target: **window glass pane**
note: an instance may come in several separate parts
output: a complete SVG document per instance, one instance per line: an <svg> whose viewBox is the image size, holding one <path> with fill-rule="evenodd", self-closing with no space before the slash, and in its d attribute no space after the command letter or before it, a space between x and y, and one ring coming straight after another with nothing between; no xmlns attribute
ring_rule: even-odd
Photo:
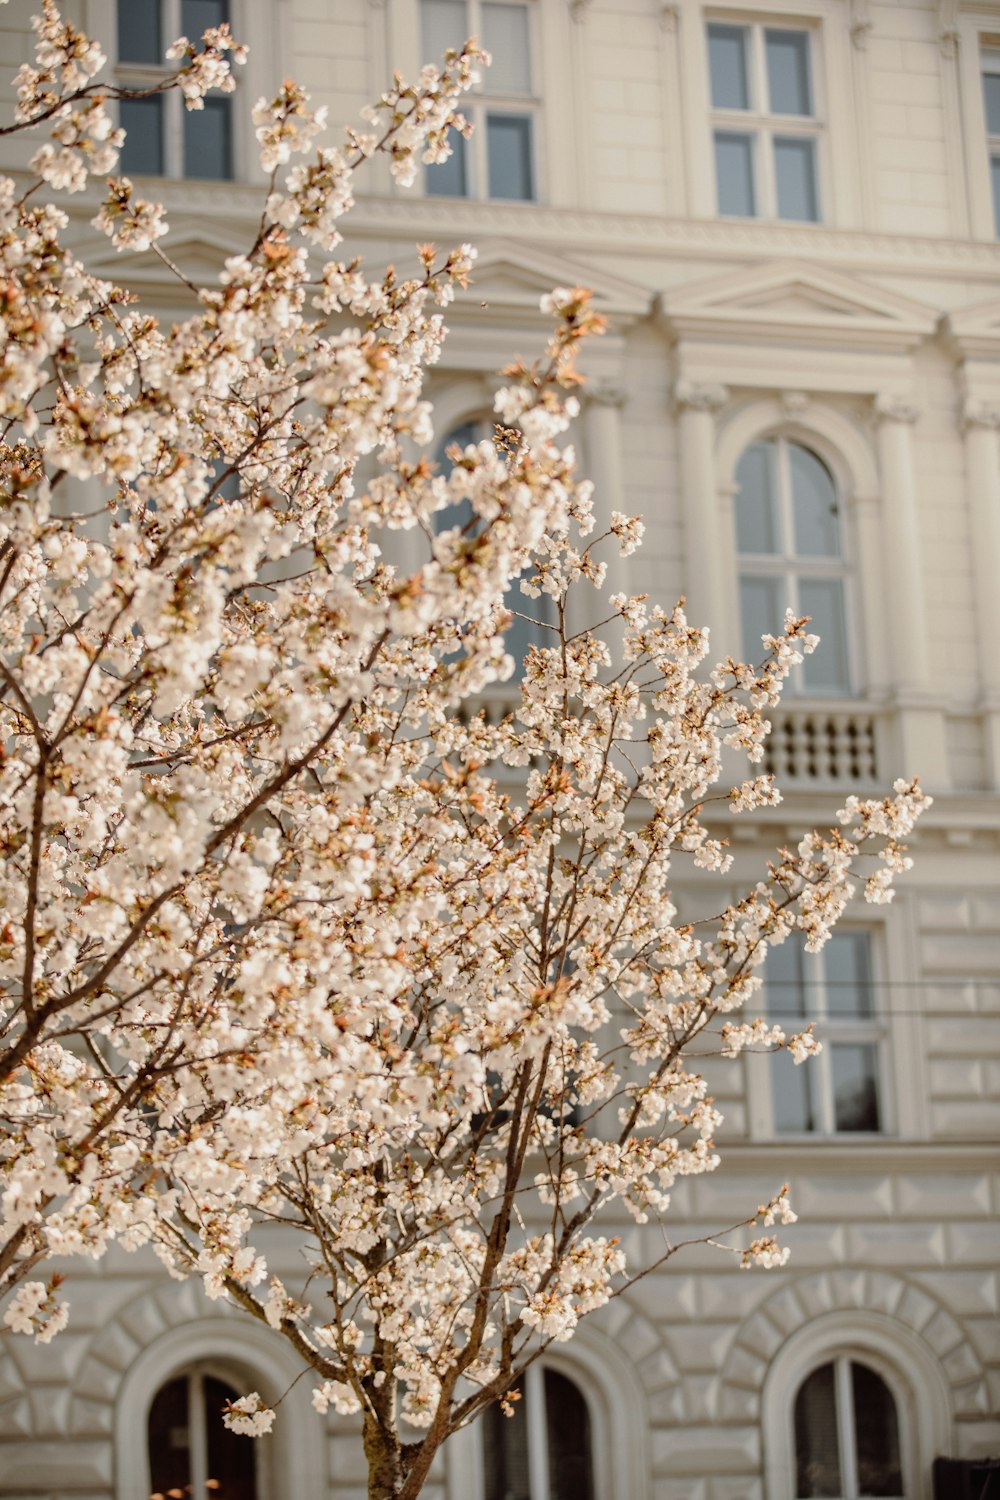
<svg viewBox="0 0 1000 1500"><path fill-rule="evenodd" d="M744 577L740 581L740 592L742 648L746 661L755 662L762 660L764 650L761 639L763 633L774 634L781 629L784 617L784 607L778 594L787 592L778 579Z"/></svg>
<svg viewBox="0 0 1000 1500"><path fill-rule="evenodd" d="M450 48L460 50L469 36L465 0L423 0L421 7L421 22L424 62L439 63L445 51Z"/></svg>
<svg viewBox="0 0 1000 1500"><path fill-rule="evenodd" d="M505 632L505 648L516 664L513 681L519 681L523 673L523 664L530 645L543 646L549 633L545 627L551 616L551 599L544 594L538 599L531 598L521 592L518 578L505 595L505 605L515 616ZM537 571L530 566L521 577L530 578Z"/></svg>
<svg viewBox="0 0 1000 1500"><path fill-rule="evenodd" d="M164 169L163 156L163 134L162 98L120 100L119 105L119 120L127 134L121 156L122 170L128 174L162 175Z"/></svg>
<svg viewBox="0 0 1000 1500"><path fill-rule="evenodd" d="M488 171L488 193L490 198L524 201L531 201L534 196L532 164L532 123L530 117L494 114L490 113L486 119Z"/></svg>
<svg viewBox="0 0 1000 1500"><path fill-rule="evenodd" d="M205 1419L208 1475L208 1490L213 1500L256 1500L257 1494L255 1457L258 1446L253 1440L229 1430L224 1425L222 1413L225 1404L236 1399L238 1393L226 1384L212 1377L205 1376L202 1383Z"/></svg>
<svg viewBox="0 0 1000 1500"><path fill-rule="evenodd" d="M747 29L740 27L713 23L708 28L708 40L712 101L715 108L749 109L749 97L747 67Z"/></svg>
<svg viewBox="0 0 1000 1500"><path fill-rule="evenodd" d="M983 73L984 104L988 134L1000 136L1000 56L998 56L997 67L998 71Z"/></svg>
<svg viewBox="0 0 1000 1500"><path fill-rule="evenodd" d="M773 443L756 443L743 453L736 470L736 479L740 488L736 501L737 544L740 554L773 554L779 551L776 505L775 463L776 449Z"/></svg>
<svg viewBox="0 0 1000 1500"><path fill-rule="evenodd" d="M753 172L753 136L738 133L715 131L715 158L719 215L753 218L756 214Z"/></svg>
<svg viewBox="0 0 1000 1500"><path fill-rule="evenodd" d="M865 1131L877 1132L880 1128L879 1107L876 1074L876 1049L874 1044L827 1044L830 1050L834 1101L835 1127L838 1132Z"/></svg>
<svg viewBox="0 0 1000 1500"><path fill-rule="evenodd" d="M492 64L484 74L484 86L490 94L530 95L531 91L531 78L528 10L526 4L487 4L482 7L484 44L492 59Z"/></svg>
<svg viewBox="0 0 1000 1500"><path fill-rule="evenodd" d="M866 933L837 931L831 936L822 952L824 970L827 1013L833 1016L865 1017L873 1015L873 1004L869 939Z"/></svg>
<svg viewBox="0 0 1000 1500"><path fill-rule="evenodd" d="M806 689L811 692L847 693L850 686L843 580L839 579L799 578L799 605L801 613L811 618L811 630L820 636L822 642L814 653L806 657L803 670Z"/></svg>
<svg viewBox="0 0 1000 1500"><path fill-rule="evenodd" d="M487 1409L482 1418L485 1500L531 1500L528 1464L527 1417L524 1399L520 1399L513 1403L513 1416L505 1416L498 1401Z"/></svg>
<svg viewBox="0 0 1000 1500"><path fill-rule="evenodd" d="M204 109L197 111L184 111L184 175L188 177L221 180L232 178L231 111L229 98L208 98L204 102Z"/></svg>
<svg viewBox="0 0 1000 1500"><path fill-rule="evenodd" d="M117 7L117 53L119 61L126 62L155 64L164 62L164 48L161 27L160 0L121 0Z"/></svg>
<svg viewBox="0 0 1000 1500"><path fill-rule="evenodd" d="M866 1497L895 1497L903 1495L896 1407L891 1392L878 1374L866 1366L851 1362L851 1378L857 1448L859 1494Z"/></svg>
<svg viewBox="0 0 1000 1500"><path fill-rule="evenodd" d="M834 1364L830 1363L813 1372L803 1384L796 1397L794 1418L797 1474L796 1496L806 1500L816 1497L836 1497L842 1495L834 1382Z"/></svg>
<svg viewBox="0 0 1000 1500"><path fill-rule="evenodd" d="M592 1442L589 1411L585 1398L573 1381L553 1370L544 1370L544 1383L550 1500L593 1500Z"/></svg>
<svg viewBox="0 0 1000 1500"><path fill-rule="evenodd" d="M451 156L443 162L427 166L425 170L425 182L426 192L431 195L463 197L468 196L467 163L467 143L461 135L451 129L449 136L452 152Z"/></svg>
<svg viewBox="0 0 1000 1500"><path fill-rule="evenodd" d="M216 27L229 20L229 9L227 0L182 0L181 11L181 32L193 41L200 41L204 31L211 27Z"/></svg>
<svg viewBox="0 0 1000 1500"><path fill-rule="evenodd" d="M773 141L778 217L784 220L818 222L819 214L816 180L814 140L796 137L775 137Z"/></svg>
<svg viewBox="0 0 1000 1500"><path fill-rule="evenodd" d="M773 1120L775 1130L780 1133L799 1133L812 1132L817 1129L813 1096L814 1078L809 1061L797 1066L787 1051L781 1051L770 1058Z"/></svg>
<svg viewBox="0 0 1000 1500"><path fill-rule="evenodd" d="M801 556L840 556L840 544L837 496L832 477L826 467L813 453L797 444L789 442L788 449L794 512L795 550Z"/></svg>
<svg viewBox="0 0 1000 1500"><path fill-rule="evenodd" d="M800 934L793 934L782 944L768 950L765 972L765 991L768 1015L776 1019L783 1017L802 1017L806 1009L806 983L804 941ZM811 964L816 960L809 955Z"/></svg>
<svg viewBox="0 0 1000 1500"><path fill-rule="evenodd" d="M777 114L809 116L813 114L809 70L809 37L807 32L771 29L766 29L765 40L770 112Z"/></svg>
<svg viewBox="0 0 1000 1500"><path fill-rule="evenodd" d="M1000 156L991 157L990 167L993 197L995 233L1000 239Z"/></svg>
<svg viewBox="0 0 1000 1500"><path fill-rule="evenodd" d="M151 1406L147 1426L147 1438L150 1472L151 1492L166 1495L172 1490L186 1494L191 1481L190 1431L188 1402L189 1382L185 1375L170 1382L159 1391Z"/></svg>

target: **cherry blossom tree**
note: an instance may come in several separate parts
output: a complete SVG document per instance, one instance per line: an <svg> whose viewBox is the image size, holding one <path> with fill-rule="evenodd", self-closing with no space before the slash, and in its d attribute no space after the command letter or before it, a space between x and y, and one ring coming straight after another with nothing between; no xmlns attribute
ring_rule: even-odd
<svg viewBox="0 0 1000 1500"><path fill-rule="evenodd" d="M686 865L724 874L730 860L719 822L780 800L772 779L755 771L785 679L816 642L799 618L763 641L760 662L707 665L708 638L676 608L602 591L607 551L639 546L642 522L616 513L602 536L565 435L576 412L576 353L603 325L581 289L558 289L542 303L554 331L536 360L510 368L496 400L499 439L458 450L438 469L425 381L446 336L441 313L470 279L474 250L417 247L412 275L375 274L339 253L355 172L382 152L400 183L444 155L481 55L472 43L409 85L399 78L339 148L319 143L326 121L291 82L254 110L267 184L257 237L168 329L124 289L92 275L64 243L67 216L45 199L113 171L122 136L108 116L103 53L47 3L37 23L37 61L20 69L16 130L46 128L27 181L0 183L3 277L0 715L2 1213L0 1267L8 1327L47 1341L67 1319L56 1281L28 1278L48 1258L152 1246L174 1274L195 1276L289 1339L314 1375L314 1406L360 1415L373 1500L414 1500L447 1437L513 1391L530 1361L649 1270L603 1229L609 1208L664 1221L676 1178L713 1170L719 1117L698 1066L700 1051L786 1046L800 1062L817 1043L742 1016L768 950L797 930L819 949L854 890L861 858L866 898L884 902L925 798L914 781L875 801L847 800L836 827L778 852L745 897L681 923L670 891ZM95 222L127 256L164 252L165 214L114 176ZM244 54L223 27L169 49L188 108L231 81ZM516 672L503 638L521 596L547 600L544 646L531 648L500 723L480 707L484 691ZM781 1187L719 1246L745 1265L783 1262L771 1225L794 1217ZM309 1273L290 1288L269 1271L259 1232L275 1223L300 1240ZM226 1413L236 1431L266 1433L276 1414L250 1392ZM416 538L423 560L410 572L386 561L394 531ZM746 761L746 776L725 790L723 756ZM663 1234L655 1265L680 1249Z"/></svg>

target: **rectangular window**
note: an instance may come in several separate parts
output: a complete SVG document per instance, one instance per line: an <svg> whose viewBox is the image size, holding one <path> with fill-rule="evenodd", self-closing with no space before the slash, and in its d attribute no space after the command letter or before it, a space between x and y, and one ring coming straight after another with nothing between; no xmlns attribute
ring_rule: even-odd
<svg viewBox="0 0 1000 1500"><path fill-rule="evenodd" d="M982 48L982 81L994 218L995 233L1000 239L1000 46L991 46Z"/></svg>
<svg viewBox="0 0 1000 1500"><path fill-rule="evenodd" d="M765 977L767 1017L790 1034L814 1021L816 1037L824 1046L819 1056L798 1066L782 1051L768 1060L771 1071L771 1106L773 1129L780 1134L833 1134L878 1133L885 1129L880 1072L884 1028L876 1006L870 938L864 931L837 930L817 955L805 953L803 936L797 934L768 954Z"/></svg>
<svg viewBox="0 0 1000 1500"><path fill-rule="evenodd" d="M470 142L453 136L453 155L446 162L426 168L426 192L438 196L486 198L510 201L535 201L537 194L534 154L538 103L533 86L531 31L532 14L524 0L422 0L421 11L423 61L438 64L447 48L459 49L472 36L478 37L493 59L476 91L464 99L462 109L475 127Z"/></svg>
<svg viewBox="0 0 1000 1500"><path fill-rule="evenodd" d="M121 158L122 171L130 175L159 175L224 180L233 178L232 96L217 94L206 97L203 110L187 111L178 89L168 93L119 102L119 119L127 134ZM168 45L181 34L198 41L205 30L229 20L227 0L119 0L117 16L117 83L136 89L153 89L170 71L164 55Z"/></svg>
<svg viewBox="0 0 1000 1500"><path fill-rule="evenodd" d="M713 21L708 24L707 37L718 211L721 216L820 222L821 215L817 148L821 127L816 111L811 58L812 34L805 30Z"/></svg>

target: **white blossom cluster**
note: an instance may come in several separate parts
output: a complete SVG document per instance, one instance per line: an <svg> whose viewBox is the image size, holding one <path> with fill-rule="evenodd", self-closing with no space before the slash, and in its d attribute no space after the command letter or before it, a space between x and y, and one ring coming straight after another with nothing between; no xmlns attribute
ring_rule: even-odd
<svg viewBox="0 0 1000 1500"><path fill-rule="evenodd" d="M254 112L269 184L259 237L166 328L123 291L93 277L61 243L64 215L0 184L0 261L5 288L0 457L0 1096L0 1291L15 1289L7 1326L47 1338L65 1316L31 1270L51 1254L99 1257L110 1243L153 1247L174 1274L194 1276L288 1338L317 1375L314 1406L363 1414L370 1453L415 1497L442 1440L511 1388L527 1363L644 1270L600 1224L615 1203L641 1222L666 1214L676 1179L713 1170L720 1120L691 1047L720 1026L725 1049L785 1044L798 1060L816 1044L729 1019L757 991L766 951L799 930L818 948L851 895L858 861L875 851L865 895L883 900L926 797L910 782L885 800L848 802L839 827L781 851L752 890L710 922L680 923L670 892L680 868L729 869L722 818L778 800L767 775L717 794L725 746L758 762L785 679L816 639L791 615L756 666L727 660L706 678L707 636L675 608L620 594L610 601L618 655L599 632L570 629L569 594L603 586L603 551L640 545L642 521L618 513L597 537L591 491L563 438L577 410L575 353L602 326L583 290L559 287L545 303L554 331L538 359L509 368L495 405L506 435L455 453L449 474L435 468L425 378L446 337L441 311L469 282L475 252L419 247L410 277L333 258L355 171L374 150L387 153L401 178L440 154L481 55L471 46L388 93L340 149L318 143L325 121L293 83ZM37 64L21 74L22 119L61 130L101 64L100 51L48 5L40 22ZM508 717L490 723L477 696L511 674L509 587L552 599L550 644L530 650ZM165 233L164 214L114 179L97 221L127 258ZM306 1293L273 1277L258 1235L273 1219L298 1227L314 1259ZM185 94L225 85L232 44L217 33L198 51L179 43ZM238 1432L266 1433L275 1413L256 1392L233 1402L226 1421ZM421 540L422 562L409 574L388 563L385 537L400 529ZM784 1253L766 1236L735 1252L748 1263L777 1264ZM403 1447L399 1414L426 1438ZM779 1201L745 1221L788 1219ZM474 520L440 526L462 503Z"/></svg>

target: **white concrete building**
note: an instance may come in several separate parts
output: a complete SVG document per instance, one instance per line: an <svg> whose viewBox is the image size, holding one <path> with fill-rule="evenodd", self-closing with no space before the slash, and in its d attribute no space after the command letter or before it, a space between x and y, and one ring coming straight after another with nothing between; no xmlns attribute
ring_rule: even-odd
<svg viewBox="0 0 1000 1500"><path fill-rule="evenodd" d="M676 1192L676 1236L732 1223L787 1178L802 1222L787 1234L794 1258L783 1272L742 1274L720 1253L689 1252L595 1318L527 1383L524 1423L463 1434L436 1471L433 1500L785 1500L814 1495L933 1500L935 1457L972 1461L1000 1454L1000 3L978 0L228 0L65 0L117 52L117 77L149 78L163 40L226 15L254 51L238 95L187 125L173 103L132 106L129 172L151 174L170 211L172 256L204 276L246 242L261 202L247 105L287 72L348 121L396 67L411 72L438 46L476 32L497 57L472 109L480 130L465 152L410 191L395 191L378 165L351 224L356 249L402 265L417 241L474 241L481 251L475 287L458 312L434 389L441 434L487 415L497 366L538 346L538 296L558 282L591 285L613 328L593 349L578 444L603 508L644 513L647 545L619 580L668 604L683 592L721 651L737 652L794 601L816 618L825 642L777 719L771 759L787 800L739 827L734 887L754 878L768 850L831 815L847 791L875 789L916 770L936 800L915 842L917 865L890 907L857 909L821 958L802 968L793 952L771 975L771 1003L817 1018L828 1047L815 1067L792 1074L784 1056L721 1066L712 1084L726 1115L723 1170ZM348 1426L314 1416L303 1381L283 1405L277 1436L260 1444L258 1465L209 1492L203 1482L224 1463L204 1425L215 1382L280 1394L298 1368L277 1339L166 1278L151 1260L121 1255L72 1277L73 1327L45 1350L21 1338L0 1341L0 1494L8 1500L142 1500L178 1472L200 1500L353 1500L364 1493L361 1447ZM28 56L27 0L0 9L5 109L14 65ZM938 1498L1000 1495L1000 1474L967 1464L939 1477ZM87 226L96 200L73 204L81 238L121 274L115 254ZM168 313L174 296L153 261L135 273ZM276 1261L294 1275L294 1250L277 1247Z"/></svg>

